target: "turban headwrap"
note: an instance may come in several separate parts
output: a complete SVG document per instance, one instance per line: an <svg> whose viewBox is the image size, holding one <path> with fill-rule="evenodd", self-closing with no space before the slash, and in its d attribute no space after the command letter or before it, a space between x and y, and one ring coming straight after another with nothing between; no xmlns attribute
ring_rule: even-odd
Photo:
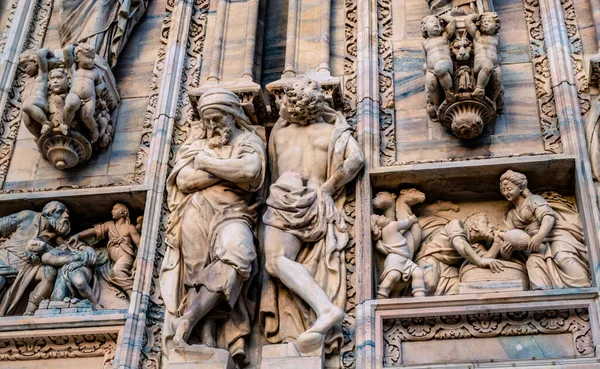
<svg viewBox="0 0 600 369"><path fill-rule="evenodd" d="M250 120L243 110L239 97L234 93L228 90L221 88L213 88L202 94L199 104L199 110L200 118L203 119L203 114L207 109L214 108L229 114L235 117L237 123L242 129L254 132L255 130L251 125Z"/></svg>

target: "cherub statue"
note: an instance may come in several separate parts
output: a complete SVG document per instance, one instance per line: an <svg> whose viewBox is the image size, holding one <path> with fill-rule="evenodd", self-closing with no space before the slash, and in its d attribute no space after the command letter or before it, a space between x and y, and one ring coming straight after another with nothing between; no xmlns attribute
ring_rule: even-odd
<svg viewBox="0 0 600 369"><path fill-rule="evenodd" d="M49 88L50 92L48 96L48 101L51 124L46 124L42 126L41 134L44 134L48 132L54 127L58 127L63 135L68 135L69 131L69 126L64 123L64 115L65 101L69 88L69 79L67 69L62 68L51 69L49 73Z"/></svg>
<svg viewBox="0 0 600 369"><path fill-rule="evenodd" d="M485 96L485 91L486 87L491 80L493 84L488 97L493 101L497 101L502 91L501 81L502 79L500 66L499 47L499 39L498 32L500 28L500 20L496 12L485 12L481 14L471 14L465 18L465 27L474 40L474 72L477 83L473 95L480 97Z"/></svg>
<svg viewBox="0 0 600 369"><path fill-rule="evenodd" d="M433 109L438 107L442 101L442 97L440 84L444 92L446 100L451 101L455 100L452 88L453 65L450 48L450 41L454 36L456 29L456 19L448 13L441 16L431 15L424 17L421 23L421 29L424 39L422 44L425 55L426 83L426 87L428 111L431 117L436 115ZM444 28L442 26L442 21L446 24Z"/></svg>
<svg viewBox="0 0 600 369"><path fill-rule="evenodd" d="M41 135L41 127L51 125L46 114L48 111L48 102L47 98L48 88L48 57L54 55L47 49L42 49L38 51L28 50L21 54L19 58L19 64L24 69L26 74L34 80L26 83L23 95L23 103L22 107L23 113L23 120L26 127L37 140Z"/></svg>
<svg viewBox="0 0 600 369"><path fill-rule="evenodd" d="M380 277L380 282L377 294L379 298L387 298L395 285L401 280L408 281L412 276L412 288L413 296L418 297L425 296L424 273L412 260L415 252L415 245L407 242L407 240L402 233L409 229L418 221L416 215L410 215L407 219L395 220L396 209L395 202L396 195L388 192L379 192L373 201L373 208L382 211L384 215L373 214L371 218L373 237L376 242L376 249L386 256L384 263L385 268Z"/></svg>
<svg viewBox="0 0 600 369"><path fill-rule="evenodd" d="M64 58L66 66L71 68L72 83L70 91L66 98L65 109L65 124L71 125L76 112L79 111L79 117L91 134L90 142L95 143L99 137L98 125L94 117L95 113L97 96L99 96L104 88L104 82L100 71L94 64L95 53L93 47L87 44L83 43L76 46L70 45L64 49Z"/></svg>

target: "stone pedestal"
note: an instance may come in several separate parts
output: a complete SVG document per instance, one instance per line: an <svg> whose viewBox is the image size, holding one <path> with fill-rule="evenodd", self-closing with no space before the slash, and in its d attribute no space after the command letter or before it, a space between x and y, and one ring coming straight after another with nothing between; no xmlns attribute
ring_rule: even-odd
<svg viewBox="0 0 600 369"><path fill-rule="evenodd" d="M212 348L202 345L191 345L184 349L180 350L175 350L173 349L169 351L168 360L163 358L163 369L237 369L232 359L230 354L227 350Z"/></svg>
<svg viewBox="0 0 600 369"><path fill-rule="evenodd" d="M323 369L324 362L322 353L311 353L310 356L302 356L293 342L284 344L265 345L262 350L262 359L260 368L263 369Z"/></svg>

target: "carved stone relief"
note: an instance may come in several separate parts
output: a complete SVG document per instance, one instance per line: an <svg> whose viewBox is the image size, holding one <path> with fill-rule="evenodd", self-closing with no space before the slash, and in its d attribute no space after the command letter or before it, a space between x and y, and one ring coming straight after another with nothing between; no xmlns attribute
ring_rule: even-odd
<svg viewBox="0 0 600 369"><path fill-rule="evenodd" d="M427 110L431 120L438 120L458 137L465 139L475 138L483 132L484 127L492 122L497 114L501 112L503 104L503 92L499 53L499 38L500 20L495 12L472 13L468 15L454 17L451 12L440 15L431 15L424 17L421 26L424 39L423 48L425 53ZM459 18L464 24L464 28L456 26Z"/></svg>
<svg viewBox="0 0 600 369"><path fill-rule="evenodd" d="M550 74L550 67L548 63L548 57L544 40L544 33L540 13L539 2L536 0L524 0L525 19L529 33L529 45L531 60L534 70L536 95L542 135L545 151L552 153L561 153L563 150L560 133Z"/></svg>
<svg viewBox="0 0 600 369"><path fill-rule="evenodd" d="M381 165L393 165L396 160L396 133L394 109L393 49L392 46L392 0L377 0L378 34L379 75L378 82L380 97L380 159Z"/></svg>
<svg viewBox="0 0 600 369"><path fill-rule="evenodd" d="M175 165L167 181L168 203L170 214L169 226L166 232L167 251L165 255L160 277L162 296L165 302L166 315L163 336L169 361L173 361L177 355L190 355L198 350L188 344L193 328L199 324L201 333L197 339L202 345L228 350L234 360L242 367L246 359L246 340L251 331L253 315L249 308L252 297L248 293L257 271L255 238L257 213L266 172L266 151L262 140L241 107L239 98L232 91L216 88L202 94L199 106L200 119L177 154ZM227 307L223 313L223 304Z"/></svg>
<svg viewBox="0 0 600 369"><path fill-rule="evenodd" d="M118 333L98 333L84 332L84 333L53 335L41 335L39 336L34 333L28 337L8 338L2 338L0 341L0 363L5 362L10 362L12 363L29 360L37 360L79 358L101 357L103 362L102 369L107 369L112 368L113 360L117 347Z"/></svg>
<svg viewBox="0 0 600 369"><path fill-rule="evenodd" d="M346 300L346 274L343 251L348 241L347 229L341 208L345 198L345 185L355 177L363 165L364 157L345 120L341 114L332 110L324 101L324 94L318 82L305 78L286 86L280 117L272 131L269 145L270 149L272 183L263 220L265 224L265 261L266 271L261 300L260 319L267 340L272 343L280 343L292 338L296 339L294 344L301 355L314 355L324 348L325 352L339 351L342 341L341 328ZM294 154L298 149L310 154L300 157ZM303 301L296 301L289 291L299 295ZM301 320L289 320L293 316L301 316ZM303 243L311 244L310 248L301 247ZM292 204L305 204L300 208ZM308 106L316 107L309 110Z"/></svg>
<svg viewBox="0 0 600 369"><path fill-rule="evenodd" d="M595 349L592 339L588 309L566 309L562 310L528 311L468 314L462 315L432 316L427 317L390 319L384 320L383 325L384 354L383 367L402 366L402 349L403 343L413 341L446 340L457 340L457 344L467 339L474 339L496 337L514 337L532 335L552 335L566 333L571 335L571 343L575 349L576 357L593 356ZM531 354L530 359L541 359L535 354ZM551 352L545 354L552 356Z"/></svg>
<svg viewBox="0 0 600 369"><path fill-rule="evenodd" d="M113 209L112 220L70 237L71 223L68 210L64 204L58 201L51 201L45 205L41 212L26 210L0 218L0 233L3 238L0 249L4 250L0 256L1 315L44 315L49 313L48 309L57 313L75 313L80 308L90 312L99 309L127 309L132 288L134 273L133 263L141 229L141 219L137 219L137 224L133 225L129 218L129 210L124 204L116 204ZM104 245L96 242L103 239L108 239L106 249L96 247ZM33 291L26 296L29 289ZM24 312L22 306L27 305Z"/></svg>
<svg viewBox="0 0 600 369"><path fill-rule="evenodd" d="M131 32L146 10L149 0L113 0L105 1L83 0L62 0L58 2L60 9L60 22L59 33L62 48L72 44L85 43L91 45L92 51L104 59L113 69L117 63L118 57L127 41Z"/></svg>
<svg viewBox="0 0 600 369"><path fill-rule="evenodd" d="M481 212L469 214L463 221L452 214L460 209L452 203L440 202L418 207L414 214L411 207L425 201L425 195L414 189L403 189L398 195L388 192L381 192L373 199L373 207L376 213L372 219L373 241L377 250L386 257L377 258L377 266L380 271L378 297L411 296L423 296L420 290L424 289L427 295L450 295L489 292L535 290L591 287L591 281L586 247L579 215L574 205L556 192L545 192L539 195L532 194L527 187L527 179L523 174L509 170L500 177L500 192L510 203L512 207L505 216L503 224L491 225L486 214Z"/></svg>
<svg viewBox="0 0 600 369"><path fill-rule="evenodd" d="M89 160L94 150L107 147L112 140L113 126L111 114L115 109L119 101L118 93L114 88L114 78L111 71L97 55L89 44L82 43L76 46L70 45L59 51L44 49L37 51L27 51L20 56L20 65L29 77L22 95L23 124L36 139L40 152L58 169L68 169Z"/></svg>

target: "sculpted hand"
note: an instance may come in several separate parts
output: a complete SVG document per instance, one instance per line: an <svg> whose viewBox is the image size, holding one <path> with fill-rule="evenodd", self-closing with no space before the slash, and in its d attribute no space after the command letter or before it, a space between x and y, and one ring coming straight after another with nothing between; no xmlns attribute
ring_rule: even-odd
<svg viewBox="0 0 600 369"><path fill-rule="evenodd" d="M531 252L534 253L538 252L541 244L542 244L543 240L543 237L538 236L540 235L536 235L532 237L528 243L527 249Z"/></svg>
<svg viewBox="0 0 600 369"><path fill-rule="evenodd" d="M328 218L334 214L335 214L335 205L333 200L331 194L328 189L324 189L322 186L317 190L317 198L319 202L324 203L325 207L325 214L327 218L327 220L332 220Z"/></svg>
<svg viewBox="0 0 600 369"><path fill-rule="evenodd" d="M409 219L412 223L413 224L418 223L418 219L416 215L412 214L414 215L410 215L409 218Z"/></svg>
<svg viewBox="0 0 600 369"><path fill-rule="evenodd" d="M479 267L485 268L489 268L493 273L498 273L504 270L504 268L502 262L498 260L494 259L487 258L483 258Z"/></svg>
<svg viewBox="0 0 600 369"><path fill-rule="evenodd" d="M194 169L199 170L206 170L207 167L212 159L211 155L204 151L200 151L195 157L194 162Z"/></svg>

